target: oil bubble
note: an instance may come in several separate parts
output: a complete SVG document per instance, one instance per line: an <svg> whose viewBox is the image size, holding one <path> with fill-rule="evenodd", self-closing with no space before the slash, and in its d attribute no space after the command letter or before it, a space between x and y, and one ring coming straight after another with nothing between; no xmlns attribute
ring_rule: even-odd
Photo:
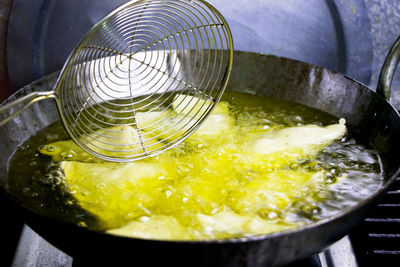
<svg viewBox="0 0 400 267"><path fill-rule="evenodd" d="M146 216L142 216L140 219L141 222L148 222L150 219L150 217Z"/></svg>
<svg viewBox="0 0 400 267"><path fill-rule="evenodd" d="M65 204L69 206L73 205L75 203L71 200L67 200L66 202L65 200Z"/></svg>
<svg viewBox="0 0 400 267"><path fill-rule="evenodd" d="M54 146L42 145L40 147L39 145L39 150L42 150L48 152L54 152L56 149Z"/></svg>
<svg viewBox="0 0 400 267"><path fill-rule="evenodd" d="M30 189L29 187L24 187L22 191L24 192L22 193L27 193L31 190Z"/></svg>
<svg viewBox="0 0 400 267"><path fill-rule="evenodd" d="M64 151L60 153L60 156L65 159L69 159L74 158L76 154L73 150L68 150L70 151Z"/></svg>
<svg viewBox="0 0 400 267"><path fill-rule="evenodd" d="M257 214L262 218L266 220L274 220L279 218L279 213L273 209L267 208L262 208L257 211Z"/></svg>
<svg viewBox="0 0 400 267"><path fill-rule="evenodd" d="M306 214L306 216L312 217L311 218L316 215L320 213L321 213L321 208L319 206L312 204L307 204L301 207L302 211Z"/></svg>
<svg viewBox="0 0 400 267"><path fill-rule="evenodd" d="M294 170L298 169L299 165L296 163L292 163L290 166L291 169Z"/></svg>
<svg viewBox="0 0 400 267"><path fill-rule="evenodd" d="M268 218L271 219L277 219L278 218L278 214L274 212L270 212L269 214L268 212Z"/></svg>
<svg viewBox="0 0 400 267"><path fill-rule="evenodd" d="M83 221L81 221L76 224L79 226L85 228L87 227L87 224Z"/></svg>

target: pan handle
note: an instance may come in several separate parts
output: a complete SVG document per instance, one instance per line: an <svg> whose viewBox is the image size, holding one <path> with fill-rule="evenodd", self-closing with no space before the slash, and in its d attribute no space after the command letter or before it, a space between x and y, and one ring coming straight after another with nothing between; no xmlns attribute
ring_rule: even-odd
<svg viewBox="0 0 400 267"><path fill-rule="evenodd" d="M37 92L33 92L7 104L0 107L0 127L2 126L17 116L24 110L30 106L34 103L40 100L48 98L55 98L54 91L39 91Z"/></svg>
<svg viewBox="0 0 400 267"><path fill-rule="evenodd" d="M397 66L400 59L400 36L393 45L384 62L383 66L381 70L380 76L378 81L377 88L376 92L387 100L391 99L390 98L390 90L393 77Z"/></svg>

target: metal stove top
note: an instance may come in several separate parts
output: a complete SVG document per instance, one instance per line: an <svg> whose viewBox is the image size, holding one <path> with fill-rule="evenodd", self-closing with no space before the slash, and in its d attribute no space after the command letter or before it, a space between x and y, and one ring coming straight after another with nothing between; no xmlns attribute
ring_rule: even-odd
<svg viewBox="0 0 400 267"><path fill-rule="evenodd" d="M16 267L39 267L43 266L66 267L71 267L84 266L78 259L74 259L61 251L54 247L34 232L32 229L25 225L11 266ZM356 267L358 266L350 239L346 236L324 251L311 257L288 265L287 267L295 267L299 266L306 267L340 267L344 266L349 267Z"/></svg>

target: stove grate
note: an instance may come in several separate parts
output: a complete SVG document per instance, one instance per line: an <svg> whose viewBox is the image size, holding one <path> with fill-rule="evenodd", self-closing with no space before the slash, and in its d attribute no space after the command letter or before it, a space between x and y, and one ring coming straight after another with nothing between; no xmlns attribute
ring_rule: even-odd
<svg viewBox="0 0 400 267"><path fill-rule="evenodd" d="M351 235L352 242L354 250L357 256L357 260L360 267L377 265L390 266L397 266L400 261L400 177L398 177L390 189L376 206L367 216L366 218Z"/></svg>

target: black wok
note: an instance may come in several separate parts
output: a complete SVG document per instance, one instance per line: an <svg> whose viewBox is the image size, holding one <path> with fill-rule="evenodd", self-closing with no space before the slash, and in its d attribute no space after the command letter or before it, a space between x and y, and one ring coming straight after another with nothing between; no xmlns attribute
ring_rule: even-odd
<svg viewBox="0 0 400 267"><path fill-rule="evenodd" d="M381 96L354 80L326 69L280 57L238 51L234 53L235 61L230 81L227 90L243 90L260 95L264 95L295 102L327 112L337 117L345 117L348 126L361 142L377 150L382 158L385 182L380 190L355 206L344 210L335 216L298 229L254 237L216 241L189 242L159 241L119 237L87 230L54 218L43 217L34 211L28 203L21 202L14 196L9 193L7 171L9 159L16 147L45 127L60 119L55 104L50 101L42 101L31 106L18 117L0 129L0 190L17 212L23 215L26 223L40 235L57 247L73 257L83 257L91 262L116 264L125 260L135 266L163 265L167 266L258 266L281 265L319 252L345 235L362 220L364 214L387 189L398 174L400 158L396 156L400 150L400 117L396 110ZM56 74L45 77L19 90L5 102L9 102L34 90L50 90L55 82ZM389 86L399 53L396 48L387 62L392 65L383 72L381 91Z"/></svg>

